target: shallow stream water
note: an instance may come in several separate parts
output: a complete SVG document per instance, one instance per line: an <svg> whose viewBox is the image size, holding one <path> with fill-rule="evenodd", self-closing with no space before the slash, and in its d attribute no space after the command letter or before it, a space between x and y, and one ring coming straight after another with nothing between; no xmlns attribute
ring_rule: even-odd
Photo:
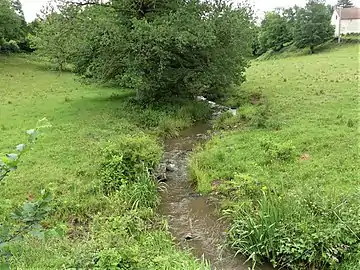
<svg viewBox="0 0 360 270"><path fill-rule="evenodd" d="M235 256L234 252L224 247L227 225L224 220L220 220L216 212L216 207L209 197L198 195L189 181L188 174L188 161L189 155L197 144L204 142L209 137L210 125L199 123L194 126L184 131L177 138L171 139L165 141L165 152L163 161L164 165L168 168L166 172L166 188L162 193L162 203L160 207L160 213L167 217L170 231L180 245L184 248L190 249L194 255L200 259L204 257L211 265L211 269L234 270L236 269L243 270L251 269L251 264L245 262L246 260L240 256ZM269 268L261 267L255 269L271 269Z"/></svg>

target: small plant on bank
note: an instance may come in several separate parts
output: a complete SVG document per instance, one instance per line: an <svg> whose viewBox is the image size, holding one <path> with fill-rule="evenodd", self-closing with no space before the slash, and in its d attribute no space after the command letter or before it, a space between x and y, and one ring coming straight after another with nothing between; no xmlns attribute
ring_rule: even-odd
<svg viewBox="0 0 360 270"><path fill-rule="evenodd" d="M269 140L265 140L260 144L263 149L265 153L265 163L271 164L277 161L287 162L295 160L296 154L296 149L294 145L293 145L291 141L281 143L277 143Z"/></svg>
<svg viewBox="0 0 360 270"><path fill-rule="evenodd" d="M15 241L23 239L27 235L31 235L43 239L45 236L45 232L41 224L41 222L48 214L51 209L49 205L52 199L51 193L47 190L41 190L41 196L36 201L32 198L25 202L22 207L18 207L11 213L10 220L0 225L0 269L10 269L8 262L9 259L12 254L11 248L11 244ZM2 181L8 176L10 172L16 170L19 164L21 156L30 149L37 139L40 134L42 129L50 127L52 126L51 125L46 118L39 120L35 128L25 131L28 135L28 144L20 144L16 146L16 153L7 154L0 159L0 181Z"/></svg>
<svg viewBox="0 0 360 270"><path fill-rule="evenodd" d="M1 181L12 171L16 170L21 156L23 154L29 150L32 144L34 144L40 134L41 130L45 128L51 127L51 125L46 118L42 118L44 119L39 120L35 128L25 131L28 135L28 143L26 144L20 144L16 146L16 152L14 153L7 154L4 156L0 158L0 181Z"/></svg>
<svg viewBox="0 0 360 270"><path fill-rule="evenodd" d="M135 182L145 174L154 169L161 159L161 147L149 136L142 135L142 136L135 137L125 136L115 146L114 144L109 146L104 149L103 160L100 166L99 173L103 190L105 194L109 194L114 191L119 190L124 184Z"/></svg>

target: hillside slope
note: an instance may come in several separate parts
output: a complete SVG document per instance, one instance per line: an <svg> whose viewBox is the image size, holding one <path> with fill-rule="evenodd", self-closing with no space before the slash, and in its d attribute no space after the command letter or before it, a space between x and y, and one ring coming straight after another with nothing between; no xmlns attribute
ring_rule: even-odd
<svg viewBox="0 0 360 270"><path fill-rule="evenodd" d="M227 130L216 136L193 156L191 162L191 173L201 192L207 193L212 192L220 196L224 212L233 221L229 236L229 242L235 250L248 256L258 262L269 261L275 266L299 269L360 269L360 192L358 138L359 112L358 65L359 45L347 45L330 51L313 55L274 60L253 62L247 73L247 82L240 91L239 99L231 102L240 105L237 116L220 119L215 123L217 128ZM245 93L248 99L240 98Z"/></svg>

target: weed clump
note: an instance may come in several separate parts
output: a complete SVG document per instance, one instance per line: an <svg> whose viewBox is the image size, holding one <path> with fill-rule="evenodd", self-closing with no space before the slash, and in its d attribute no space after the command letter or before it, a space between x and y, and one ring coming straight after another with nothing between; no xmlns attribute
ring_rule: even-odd
<svg viewBox="0 0 360 270"><path fill-rule="evenodd" d="M100 165L99 172L99 176L101 180L102 188L105 194L108 194L120 189L124 184L135 182L145 174L152 170L160 161L162 152L160 147L152 137L145 135L135 136L137 137L125 136L117 143L107 146L104 150L103 159Z"/></svg>
<svg viewBox="0 0 360 270"><path fill-rule="evenodd" d="M234 108L238 108L236 111L236 115L229 111L222 114L213 121L213 125L214 129L219 130L227 130L243 128L257 129L258 128L267 128L269 120L269 105L266 99L261 92L245 92L241 92L236 94L225 104Z"/></svg>

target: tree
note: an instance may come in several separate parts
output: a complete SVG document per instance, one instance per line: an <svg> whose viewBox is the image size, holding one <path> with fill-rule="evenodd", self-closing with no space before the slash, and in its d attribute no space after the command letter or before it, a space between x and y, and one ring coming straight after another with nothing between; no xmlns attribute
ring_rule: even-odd
<svg viewBox="0 0 360 270"><path fill-rule="evenodd" d="M293 7L287 8L282 10L282 15L285 19L287 24L287 28L288 28L291 35L292 40L293 40L294 30L295 32L296 21L296 17L297 13L300 8L296 5Z"/></svg>
<svg viewBox="0 0 360 270"><path fill-rule="evenodd" d="M262 21L261 26L259 37L260 44L262 49L262 51L266 51L270 49L277 51L283 48L284 44L292 40L292 37L289 26L286 20L286 18L275 12L268 12L265 16L264 20Z"/></svg>
<svg viewBox="0 0 360 270"><path fill-rule="evenodd" d="M64 2L44 17L35 39L35 43L40 52L62 64L71 63L78 74L99 81L112 82L122 87L128 87L136 89L139 99L150 101L157 101L161 99L192 98L197 95L218 96L224 95L231 86L243 82L245 69L247 63L246 56L250 54L251 32L251 11L246 7L233 7L223 0L215 1L206 1L196 0L186 1L173 0L169 1L161 0L136 1L132 0L116 0L103 3L90 0L74 4Z"/></svg>
<svg viewBox="0 0 360 270"><path fill-rule="evenodd" d="M330 21L331 15L327 7L323 1L317 0L310 0L305 7L301 9L297 12L296 27L294 38L295 43L298 48L310 47L311 54L313 53L316 46L321 44L330 39L334 37L334 27L332 26Z"/></svg>
<svg viewBox="0 0 360 270"><path fill-rule="evenodd" d="M252 27L251 26L252 32L252 41L251 45L252 55L254 56L258 56L265 52L263 51L262 50L259 38L260 28L260 26L259 26L254 23Z"/></svg>
<svg viewBox="0 0 360 270"><path fill-rule="evenodd" d="M346 8L350 8L354 7L354 5L351 0L338 0L337 5L339 7Z"/></svg>
<svg viewBox="0 0 360 270"><path fill-rule="evenodd" d="M12 4L9 0L0 0L0 40L2 39L6 40L17 39L21 37L21 18L16 12Z"/></svg>
<svg viewBox="0 0 360 270"><path fill-rule="evenodd" d="M0 53L4 53L17 52L23 49L28 48L26 39L27 31L28 31L26 21L25 21L21 4L19 0L0 0Z"/></svg>

